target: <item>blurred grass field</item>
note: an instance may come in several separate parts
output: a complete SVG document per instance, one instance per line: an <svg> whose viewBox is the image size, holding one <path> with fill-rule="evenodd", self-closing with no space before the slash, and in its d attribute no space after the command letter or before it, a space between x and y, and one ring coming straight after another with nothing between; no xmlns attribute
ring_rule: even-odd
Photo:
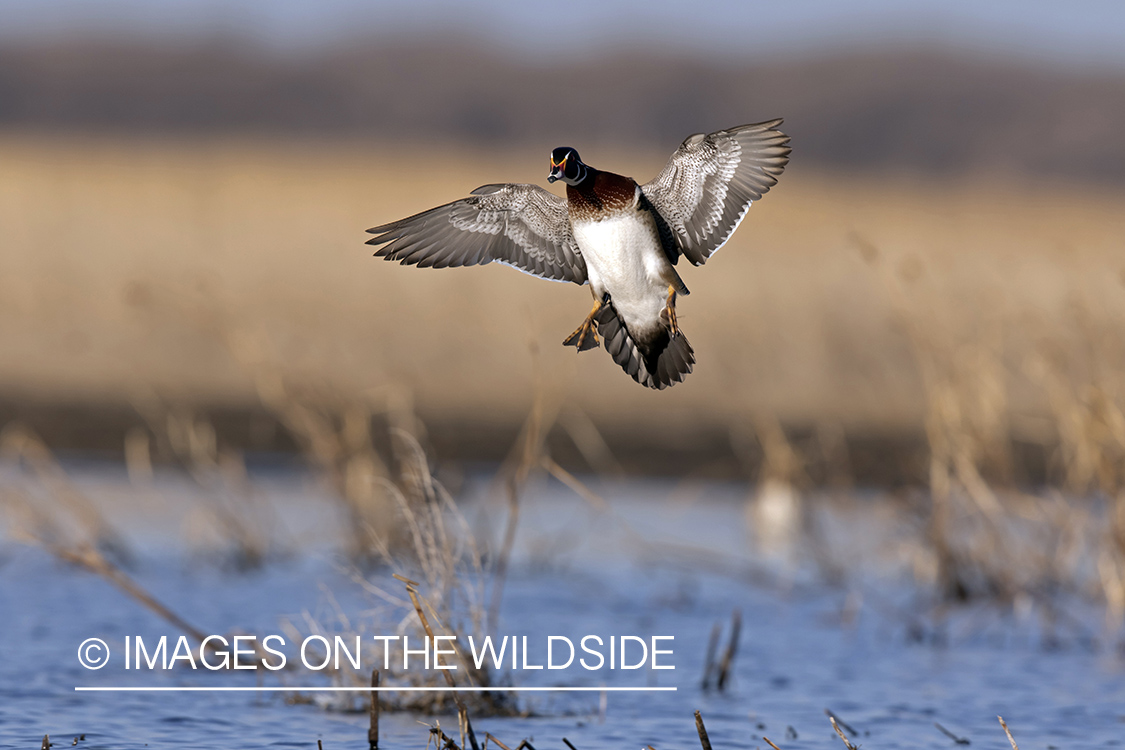
<svg viewBox="0 0 1125 750"><path fill-rule="evenodd" d="M1081 403L1094 389L1119 404L1125 384L1125 217L1120 193L1075 185L1016 186L991 179L935 182L897 175L852 177L804 170L797 142L790 169L708 266L681 270L692 295L679 301L680 324L697 352L696 370L684 383L661 393L638 387L601 351L580 355L560 343L589 310L589 290L545 282L499 266L438 270L399 267L371 257L363 229L461 197L480 184L504 181L544 182L548 149L514 151L297 141L72 139L13 134L0 138L0 395L26 403L130 403L154 394L171 402L204 405L253 403L266 372L307 388L408 399L422 418L513 425L525 419L538 386L602 426L647 432L659 426L688 441L694 430L738 425L766 415L788 425L832 425L853 433L924 430L946 385L967 408L995 414L999 428L1025 440L1058 439L1060 387ZM582 151L589 163L647 180L661 168L668 154Z"/></svg>

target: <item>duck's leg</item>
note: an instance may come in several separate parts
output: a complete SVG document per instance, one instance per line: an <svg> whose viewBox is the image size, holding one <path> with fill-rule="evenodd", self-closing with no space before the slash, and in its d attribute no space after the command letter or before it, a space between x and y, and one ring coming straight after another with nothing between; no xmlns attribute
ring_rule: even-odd
<svg viewBox="0 0 1125 750"><path fill-rule="evenodd" d="M575 346L579 352L599 347L596 317L603 307L603 300L595 299L594 307L581 325L569 336L563 342L564 346Z"/></svg>
<svg viewBox="0 0 1125 750"><path fill-rule="evenodd" d="M661 311L661 320L668 326L671 338L676 337L679 333L675 309L676 288L670 284L665 308Z"/></svg>

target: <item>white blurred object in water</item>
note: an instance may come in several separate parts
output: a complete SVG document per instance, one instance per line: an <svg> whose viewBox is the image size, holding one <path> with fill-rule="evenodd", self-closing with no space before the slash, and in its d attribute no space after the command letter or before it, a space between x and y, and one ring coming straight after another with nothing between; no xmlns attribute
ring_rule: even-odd
<svg viewBox="0 0 1125 750"><path fill-rule="evenodd" d="M756 550L762 557L789 568L795 566L797 559L797 547L800 539L802 510L800 495L789 482L774 478L769 478L762 482L756 494L747 505L746 522L756 542Z"/></svg>

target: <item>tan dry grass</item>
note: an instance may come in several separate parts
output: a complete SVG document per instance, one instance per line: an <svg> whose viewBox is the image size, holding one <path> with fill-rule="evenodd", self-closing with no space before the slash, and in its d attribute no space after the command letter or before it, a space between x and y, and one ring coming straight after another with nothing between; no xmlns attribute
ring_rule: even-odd
<svg viewBox="0 0 1125 750"><path fill-rule="evenodd" d="M0 391L44 399L133 399L154 391L171 400L256 402L255 384L227 345L232 336L268 342L271 357L289 379L356 393L396 387L412 393L420 414L520 423L531 405L538 366L563 399L605 419L684 425L734 421L767 412L786 422L836 422L853 428L920 427L932 409L933 391L918 357L919 340L938 362L971 359L964 347L983 349L1005 367L1004 397L1017 431L1053 430L1048 398L1027 371L1029 359L1049 345L1067 355L1082 325L1121 336L1125 325L1125 221L1120 196L1076 187L1035 192L982 183L929 185L903 178L857 179L803 171L797 143L792 168L709 266L683 272L693 295L680 301L680 320L698 355L696 373L672 390L654 394L634 384L601 352L579 356L559 344L588 309L588 290L551 284L499 267L435 271L400 267L370 258L362 229L465 195L479 184L510 179L542 183L546 153L510 153L295 142L66 140L10 135L0 141ZM666 155L583 152L589 162L646 178L659 169Z"/></svg>

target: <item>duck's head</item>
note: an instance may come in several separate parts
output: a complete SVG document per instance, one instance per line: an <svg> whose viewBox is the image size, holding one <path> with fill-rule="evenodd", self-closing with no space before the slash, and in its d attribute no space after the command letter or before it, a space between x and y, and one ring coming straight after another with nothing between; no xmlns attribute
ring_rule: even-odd
<svg viewBox="0 0 1125 750"><path fill-rule="evenodd" d="M560 179L569 185L577 185L586 178L588 167L581 161L577 152L572 147L560 147L553 150L550 160L550 171L547 179L550 184Z"/></svg>

